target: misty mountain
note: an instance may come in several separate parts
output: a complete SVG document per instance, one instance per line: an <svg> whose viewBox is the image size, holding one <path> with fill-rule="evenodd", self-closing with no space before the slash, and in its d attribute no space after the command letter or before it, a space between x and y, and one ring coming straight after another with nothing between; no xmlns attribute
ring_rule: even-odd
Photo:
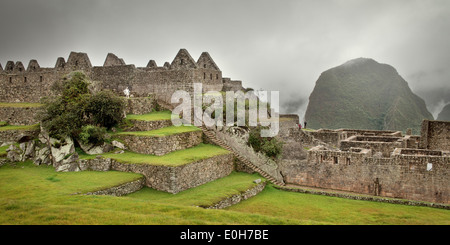
<svg viewBox="0 0 450 245"><path fill-rule="evenodd" d="M308 106L305 117L309 128L327 128L331 129L346 128L381 130L398 130L403 131L411 127L414 133L418 133L423 119L434 119L427 109L424 100L412 92L407 83L392 66L379 63L372 59L358 58L347 62L340 66L328 70L322 73L316 83L313 91L310 96Z"/></svg>
<svg viewBox="0 0 450 245"><path fill-rule="evenodd" d="M437 120L446 121L450 121L450 104L447 104L439 114L437 118Z"/></svg>

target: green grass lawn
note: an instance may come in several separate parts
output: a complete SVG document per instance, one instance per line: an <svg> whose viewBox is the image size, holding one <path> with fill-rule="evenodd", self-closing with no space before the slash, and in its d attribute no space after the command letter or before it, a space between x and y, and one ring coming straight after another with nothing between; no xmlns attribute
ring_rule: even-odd
<svg viewBox="0 0 450 245"><path fill-rule="evenodd" d="M119 224L139 224L216 225L220 224L231 225L258 225L271 224L275 225L294 224L441 224L446 225L450 224L450 211L440 209L351 200L346 199L281 191L269 186L260 194L224 210L207 210L193 206L214 201L218 196L231 195L252 185L251 181L260 176L237 173L193 189L182 192L175 195L160 192L146 188L136 193L123 197L72 195L79 192L83 193L113 186L139 178L138 174L115 172L96 172L92 171L61 173L56 173L53 167L43 166L35 166L30 163L18 163L15 167L9 166L0 167L0 224Z"/></svg>
<svg viewBox="0 0 450 245"><path fill-rule="evenodd" d="M5 107L22 108L30 108L39 107L43 106L43 104L37 103L16 103L0 102L0 107Z"/></svg>
<svg viewBox="0 0 450 245"><path fill-rule="evenodd" d="M126 119L133 120L153 121L164 120L171 120L171 111L167 110L168 111L160 111L148 113L149 114L137 115L131 114L126 116Z"/></svg>
<svg viewBox="0 0 450 245"><path fill-rule="evenodd" d="M145 136L158 137L162 137L175 134L183 133L187 132L200 131L201 129L194 126L168 126L170 127L166 127L154 130L148 131L144 131L124 132L119 132L114 135L128 135Z"/></svg>
<svg viewBox="0 0 450 245"><path fill-rule="evenodd" d="M0 131L13 130L39 130L39 124L34 124L36 125L24 125L26 126L18 125L10 125L2 126L0 127Z"/></svg>
<svg viewBox="0 0 450 245"><path fill-rule="evenodd" d="M228 210L265 215L270 215L282 218L290 218L300 220L307 220L342 225L368 225L372 224L381 225L393 225L397 224L406 225L433 224L450 224L450 211L441 209L393 204L376 202L353 200L341 198L281 191L270 186L257 196L247 201L228 208Z"/></svg>
<svg viewBox="0 0 450 245"><path fill-rule="evenodd" d="M0 127L6 126L7 124L8 123L4 121L0 121Z"/></svg>
<svg viewBox="0 0 450 245"><path fill-rule="evenodd" d="M213 157L214 156L230 153L230 152L218 146L213 145L209 144L204 144L202 143L197 146L182 150L172 152L162 156L159 156L143 154L126 151L127 152L120 154L110 153L100 154L106 158L111 158L123 163L138 164L164 165L167 166L179 166L200 160ZM83 153L79 150L80 159L93 159L97 156L93 155L88 155Z"/></svg>

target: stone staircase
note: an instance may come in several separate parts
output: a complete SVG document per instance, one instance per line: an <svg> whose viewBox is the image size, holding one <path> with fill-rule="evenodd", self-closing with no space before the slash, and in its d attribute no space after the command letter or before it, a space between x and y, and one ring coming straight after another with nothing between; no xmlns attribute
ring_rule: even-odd
<svg viewBox="0 0 450 245"><path fill-rule="evenodd" d="M212 142L229 151L233 153L233 155L243 163L254 171L258 173L265 178L274 184L280 186L285 186L285 184L277 180L255 165L235 151L232 148L216 137L214 132L211 131L204 125L200 127L207 138Z"/></svg>

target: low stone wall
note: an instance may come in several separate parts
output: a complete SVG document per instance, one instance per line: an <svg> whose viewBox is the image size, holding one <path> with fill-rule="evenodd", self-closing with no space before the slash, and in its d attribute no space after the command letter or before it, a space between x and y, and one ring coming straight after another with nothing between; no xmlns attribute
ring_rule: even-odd
<svg viewBox="0 0 450 245"><path fill-rule="evenodd" d="M198 131L187 132L183 133L175 134L162 137L143 136L131 135L118 135L118 137L128 148L131 151L143 154L151 154L159 156L164 155L170 152L174 151L181 150L195 146L202 142L202 131L198 130Z"/></svg>
<svg viewBox="0 0 450 245"><path fill-rule="evenodd" d="M117 196L121 196L133 193L143 188L145 183L145 178L143 177L139 179L131 182L130 182L113 187L107 189L86 193L83 195L106 195Z"/></svg>
<svg viewBox="0 0 450 245"><path fill-rule="evenodd" d="M137 98L132 98L126 99L126 113L129 114L136 114L140 115L150 113L154 109L154 105L155 99L152 97L135 97Z"/></svg>
<svg viewBox="0 0 450 245"><path fill-rule="evenodd" d="M264 181L249 189L239 194L233 195L230 197L224 199L210 206L204 207L202 208L211 209L222 209L236 204L247 199L257 195L258 194L262 191L263 191L266 185L266 181Z"/></svg>
<svg viewBox="0 0 450 245"><path fill-rule="evenodd" d="M112 170L124 172L130 172L142 174L145 178L145 186L161 191L172 193L177 193L184 190L198 186L229 175L233 170L233 157L232 152L228 154L220 155L180 166L174 167L157 165L143 164L133 164L121 163L111 159L107 159L99 157L95 159L87 160L80 160L79 163L81 170L107 171Z"/></svg>
<svg viewBox="0 0 450 245"><path fill-rule="evenodd" d="M287 191L302 193L308 194L321 195L333 197L337 197L355 200L371 201L405 205L416 206L420 206L438 208L450 210L450 205L435 203L424 202L407 200L401 199L385 198L373 196L366 196L354 194L344 193L339 193L327 191L322 191L306 189L302 188L289 187L273 186L277 189Z"/></svg>
<svg viewBox="0 0 450 245"><path fill-rule="evenodd" d="M338 131L332 130L320 129L316 131L305 131L305 133L312 135L314 138L328 144L330 144L334 146L339 146L340 135Z"/></svg>
<svg viewBox="0 0 450 245"><path fill-rule="evenodd" d="M170 120L161 120L153 121L133 120L128 120L134 125L131 127L126 129L126 131L132 131L130 132L137 131L148 131L162 128L172 126L172 121Z"/></svg>
<svg viewBox="0 0 450 245"><path fill-rule="evenodd" d="M0 158L0 167L4 165L10 161L8 159Z"/></svg>
<svg viewBox="0 0 450 245"><path fill-rule="evenodd" d="M0 142L16 142L22 138L23 137L27 137L30 139L32 139L38 136L40 131L39 128L35 130L6 130L0 131Z"/></svg>
<svg viewBox="0 0 450 245"><path fill-rule="evenodd" d="M344 151L348 151L352 148L360 148L371 149L374 153L378 152L382 152L383 157L389 157L392 152L397 148L401 148L404 144L398 137L385 137L384 140L386 141L381 141L383 139L380 137L369 137L357 136L353 136L349 138L340 142L340 150ZM378 139L379 141L374 141Z"/></svg>
<svg viewBox="0 0 450 245"><path fill-rule="evenodd" d="M38 123L38 120L36 120L36 114L40 107L0 107L0 121L5 121L9 123L7 124L14 125L32 125Z"/></svg>

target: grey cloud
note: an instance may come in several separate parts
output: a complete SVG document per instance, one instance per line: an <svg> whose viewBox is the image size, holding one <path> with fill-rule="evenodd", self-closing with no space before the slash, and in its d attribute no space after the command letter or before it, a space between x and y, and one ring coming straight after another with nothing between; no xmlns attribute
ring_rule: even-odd
<svg viewBox="0 0 450 245"><path fill-rule="evenodd" d="M30 59L37 59L42 67L52 67L60 56L67 57L72 50L88 53L93 65L102 65L107 53L112 52L124 59L126 63L144 67L151 58L161 65L166 61L171 61L180 48L186 48L195 59L204 51L208 51L223 72L224 76L243 81L244 86L260 89L280 91L281 108L283 112L295 111L295 104L299 103L297 113L302 114L308 98L321 72L355 58L368 57L394 66L409 83L413 91L424 97L430 110L436 107L435 97L445 101L449 94L441 93L433 97L429 91L449 91L450 83L450 45L450 0L415 1L405 0L392 1L348 0L307 1L303 0L232 0L224 1L212 0L174 1L115 0L77 1L36 0L16 0L12 1L1 1L0 20L3 29L0 38L0 63L4 66L8 60L20 60L26 65Z"/></svg>

